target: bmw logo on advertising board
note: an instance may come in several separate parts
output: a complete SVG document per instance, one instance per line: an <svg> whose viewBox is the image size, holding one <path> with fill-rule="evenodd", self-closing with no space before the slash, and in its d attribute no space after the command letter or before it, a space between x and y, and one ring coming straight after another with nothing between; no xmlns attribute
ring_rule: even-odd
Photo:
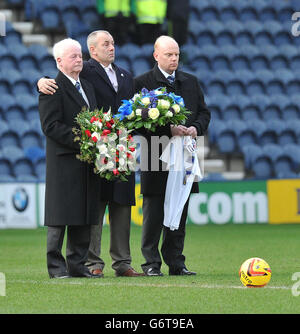
<svg viewBox="0 0 300 334"><path fill-rule="evenodd" d="M29 201L29 197L25 189L23 188L17 188L13 194L12 197L12 202L14 207L18 212L22 212L25 211L28 206Z"/></svg>

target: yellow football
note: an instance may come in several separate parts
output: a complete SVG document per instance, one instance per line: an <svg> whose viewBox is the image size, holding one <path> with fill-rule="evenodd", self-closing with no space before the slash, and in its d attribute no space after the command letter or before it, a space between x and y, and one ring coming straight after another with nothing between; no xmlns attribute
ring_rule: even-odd
<svg viewBox="0 0 300 334"><path fill-rule="evenodd" d="M267 262L264 260L260 258L254 257L255 258L246 259L248 260L244 261L240 268L239 272L239 276L241 281L244 286L249 287L263 287L267 285L271 278L271 269Z"/></svg>

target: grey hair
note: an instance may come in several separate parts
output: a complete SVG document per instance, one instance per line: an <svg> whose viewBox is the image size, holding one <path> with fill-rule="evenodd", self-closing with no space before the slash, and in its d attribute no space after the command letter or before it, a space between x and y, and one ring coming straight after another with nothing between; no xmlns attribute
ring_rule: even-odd
<svg viewBox="0 0 300 334"><path fill-rule="evenodd" d="M80 50L82 49L81 46L81 44L77 41L73 39L69 38L66 38L54 44L53 49L53 56L57 64L57 58L58 58L62 57L66 50L71 46L75 46L80 48Z"/></svg>
<svg viewBox="0 0 300 334"><path fill-rule="evenodd" d="M107 31L105 30L97 30L92 32L88 35L87 40L87 47L89 51L90 54L90 46L95 46L97 43L97 39L100 33L104 33L110 36L112 35Z"/></svg>

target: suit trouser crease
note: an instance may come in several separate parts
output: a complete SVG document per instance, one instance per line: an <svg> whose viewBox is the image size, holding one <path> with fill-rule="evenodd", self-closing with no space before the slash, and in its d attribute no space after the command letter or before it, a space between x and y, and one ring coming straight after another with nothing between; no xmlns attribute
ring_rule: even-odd
<svg viewBox="0 0 300 334"><path fill-rule="evenodd" d="M142 266L143 271L145 272L150 268L160 269L162 262L158 247L161 235L161 232L163 234L162 239L161 254L164 261L169 267L173 271L179 270L185 267L185 256L181 253L183 253L185 234L185 229L188 209L189 199L186 203L183 210L178 230L171 231L168 227L163 226L164 214L164 195L152 196L147 196L143 195L143 218L142 241L142 253L146 261Z"/></svg>
<svg viewBox="0 0 300 334"><path fill-rule="evenodd" d="M65 274L69 273L69 274L74 276L81 275L87 272L85 264L88 254L88 250L90 238L90 225L83 225L81 226L67 226L66 259L62 254L62 249L66 228L66 226L48 226L47 241L47 262L49 276Z"/></svg>
<svg viewBox="0 0 300 334"><path fill-rule="evenodd" d="M106 201L101 201L101 217L104 217L106 208L108 205L110 234L110 255L112 259L112 267L117 273L121 274L128 270L131 266L130 243L130 234L131 212L131 206L118 204L118 203ZM100 258L101 250L101 239L103 223L103 219L102 218L99 224L92 227L91 232L91 239L87 264L91 270L96 269L104 269L104 261Z"/></svg>

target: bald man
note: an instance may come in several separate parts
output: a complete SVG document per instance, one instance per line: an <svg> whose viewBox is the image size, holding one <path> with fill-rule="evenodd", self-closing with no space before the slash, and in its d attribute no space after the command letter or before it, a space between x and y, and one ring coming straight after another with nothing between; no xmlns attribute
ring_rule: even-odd
<svg viewBox="0 0 300 334"><path fill-rule="evenodd" d="M189 199L185 204L180 222L179 229L173 231L163 225L164 215L164 202L168 173L163 169L161 165L158 171L151 170L151 138L154 136L167 136L170 138L173 136L190 136L195 137L204 135L210 121L210 113L204 101L204 97L196 77L192 75L178 70L180 50L177 42L172 38L168 36L160 36L155 42L153 56L156 62L153 69L139 76L134 79L135 92L139 92L144 87L150 90L165 86L168 92L172 92L183 97L187 109L191 112L186 121L185 125L173 126L169 125L157 128L155 133L146 132L144 135L148 142L148 171L141 171L141 192L143 195L143 218L142 241L142 252L146 262L141 266L147 276L163 276L160 270L162 262L158 246L161 234L163 231L163 238L161 252L164 262L169 266L169 275L194 275L197 273L187 270L185 263L185 257L182 253L184 248L185 230ZM194 182L191 192L199 192L198 184ZM159 156L163 153L160 151Z"/></svg>

